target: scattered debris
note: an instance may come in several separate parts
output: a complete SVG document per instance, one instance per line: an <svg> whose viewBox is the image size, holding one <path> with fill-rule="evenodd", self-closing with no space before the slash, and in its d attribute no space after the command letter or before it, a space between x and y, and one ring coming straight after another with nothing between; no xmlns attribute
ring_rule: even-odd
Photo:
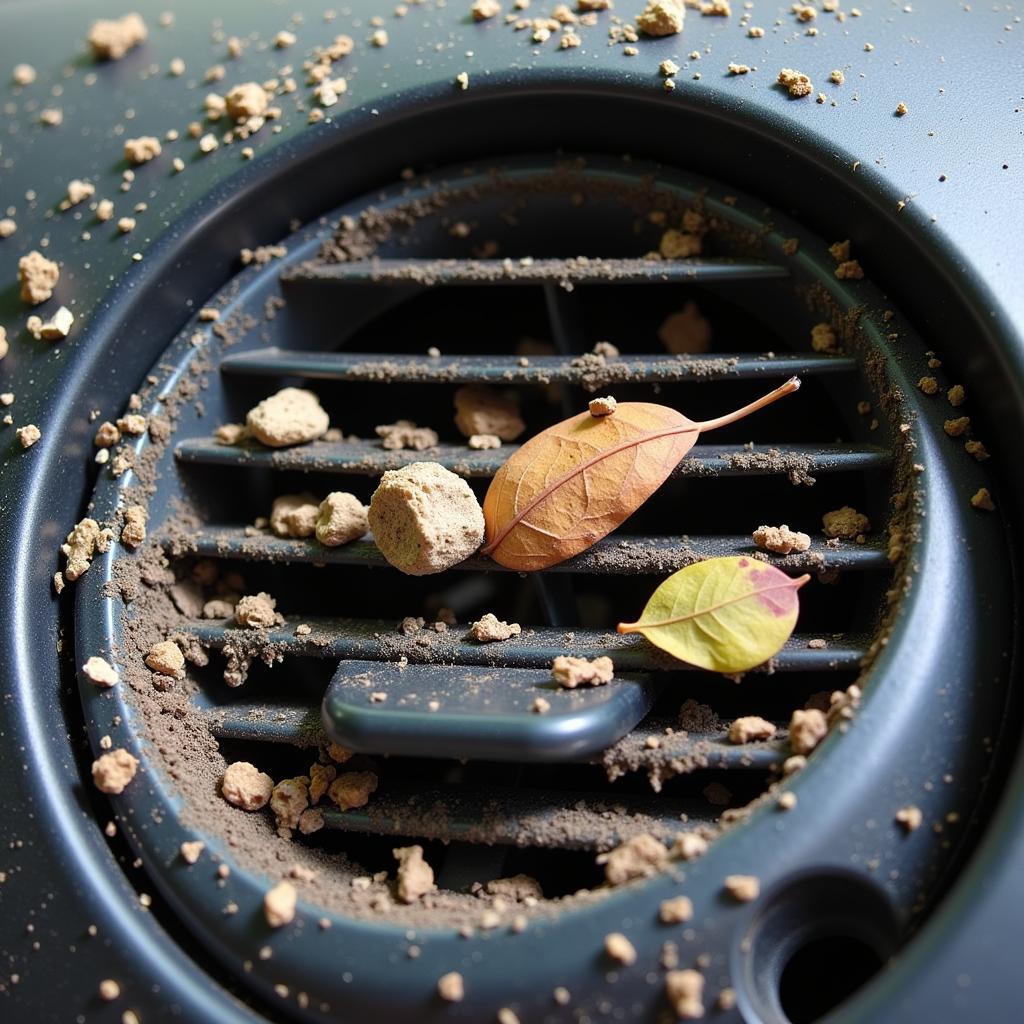
<svg viewBox="0 0 1024 1024"><path fill-rule="evenodd" d="M626 936L618 932L613 932L605 936L604 947L606 954L614 961L625 966L629 966L636 962L637 956L636 949Z"/></svg>
<svg viewBox="0 0 1024 1024"><path fill-rule="evenodd" d="M794 69L784 68L779 72L777 82L786 89L790 98L799 98L809 95L813 90L813 86L808 76Z"/></svg>
<svg viewBox="0 0 1024 1024"><path fill-rule="evenodd" d="M486 613L478 620L472 623L469 632L469 637L480 643L498 642L507 640L513 636L521 635L521 626L517 623L510 623L500 620L492 613Z"/></svg>
<svg viewBox="0 0 1024 1024"><path fill-rule="evenodd" d="M262 809L269 803L274 789L273 779L267 774L260 772L252 763L241 761L228 765L221 784L221 794L228 803L250 812Z"/></svg>
<svg viewBox="0 0 1024 1024"><path fill-rule="evenodd" d="M172 640L165 640L153 644L145 657L145 664L153 671L159 674L177 679L183 678L185 661L183 653L177 644Z"/></svg>
<svg viewBox="0 0 1024 1024"><path fill-rule="evenodd" d="M382 440L382 448L389 450L408 450L422 451L435 446L439 443L438 434L432 429L418 427L414 422L407 420L399 420L394 423L375 426L375 432Z"/></svg>
<svg viewBox="0 0 1024 1024"><path fill-rule="evenodd" d="M35 424L28 424L15 429L15 433L18 441L23 449L28 449L38 442L41 438L41 432Z"/></svg>
<svg viewBox="0 0 1024 1024"><path fill-rule="evenodd" d="M238 624L245 627L269 629L278 624L283 619L276 611L276 601L271 595L265 592L260 592L254 595L243 596L236 604L234 610L234 615Z"/></svg>
<svg viewBox="0 0 1024 1024"><path fill-rule="evenodd" d="M270 447L287 447L312 441L322 436L329 429L329 417L320 404L318 396L311 391L289 387L281 390L261 402L247 413L246 427L258 441Z"/></svg>
<svg viewBox="0 0 1024 1024"><path fill-rule="evenodd" d="M437 990L440 997L447 1002L460 1002L464 999L465 993L464 981L461 974L453 971L442 976L437 983Z"/></svg>
<svg viewBox="0 0 1024 1024"><path fill-rule="evenodd" d="M692 902L687 896L679 896L662 901L659 907L659 919L662 923L671 924L677 924L684 923L692 919L694 910Z"/></svg>
<svg viewBox="0 0 1024 1024"><path fill-rule="evenodd" d="M565 689L573 689L581 685L597 686L610 682L614 676L614 666L611 658L602 655L592 660L574 656L557 656L552 663L551 675L553 680Z"/></svg>
<svg viewBox="0 0 1024 1024"><path fill-rule="evenodd" d="M743 744L755 741L769 740L774 737L776 730L772 723L758 716L746 716L735 719L729 727L728 736L730 743L737 744Z"/></svg>
<svg viewBox="0 0 1024 1024"><path fill-rule="evenodd" d="M117 19L101 19L94 22L89 31L87 41L96 60L118 60L125 56L128 51L146 40L148 34L146 24L138 13L129 13Z"/></svg>
<svg viewBox="0 0 1024 1024"><path fill-rule="evenodd" d="M684 1020L699 1019L703 1017L705 1012L703 1001L704 978L698 971L691 969L669 970L665 976L665 989L666 997L676 1017Z"/></svg>
<svg viewBox="0 0 1024 1024"><path fill-rule="evenodd" d="M91 771L95 786L102 792L109 794L120 794L137 774L138 760L126 750L119 748L103 755L93 762Z"/></svg>
<svg viewBox="0 0 1024 1024"><path fill-rule="evenodd" d="M202 853L205 849L205 844L201 841L185 841L180 844L180 855L185 862L190 865L197 863Z"/></svg>
<svg viewBox="0 0 1024 1024"><path fill-rule="evenodd" d="M646 6L642 12L636 16L635 21L637 28L646 35L653 37L661 37L679 33L683 28L685 17L685 11L681 0L647 0Z"/></svg>
<svg viewBox="0 0 1024 1024"><path fill-rule="evenodd" d="M153 136L142 136L135 138L131 138L125 141L124 148L124 155L126 160L135 165L140 165L150 161L161 154L162 148L159 139Z"/></svg>
<svg viewBox="0 0 1024 1024"><path fill-rule="evenodd" d="M824 535L831 538L854 539L869 532L871 528L870 519L849 506L845 506L839 509L828 512L822 517Z"/></svg>
<svg viewBox="0 0 1024 1024"><path fill-rule="evenodd" d="M787 555L793 552L803 552L808 550L811 542L807 533L792 531L786 524L776 527L761 525L753 532L752 539L759 548L781 555Z"/></svg>
<svg viewBox="0 0 1024 1024"><path fill-rule="evenodd" d="M347 772L338 776L328 789L327 797L343 811L364 806L368 803L370 795L377 790L378 778L376 774L368 771L362 772Z"/></svg>
<svg viewBox="0 0 1024 1024"><path fill-rule="evenodd" d="M809 709L796 709L792 714L789 727L789 744L795 754L806 755L812 752L826 735L828 730L825 714L820 710L813 708Z"/></svg>
<svg viewBox="0 0 1024 1024"><path fill-rule="evenodd" d="M619 885L638 878L650 877L660 872L669 862L669 851L661 841L646 832L633 837L611 851L599 855L596 860L597 864L604 866L606 881L612 885Z"/></svg>

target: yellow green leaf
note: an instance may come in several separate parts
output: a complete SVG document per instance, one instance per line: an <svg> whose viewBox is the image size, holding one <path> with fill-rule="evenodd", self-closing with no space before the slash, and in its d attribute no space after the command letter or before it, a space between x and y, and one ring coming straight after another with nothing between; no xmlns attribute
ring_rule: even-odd
<svg viewBox="0 0 1024 1024"><path fill-rule="evenodd" d="M737 556L711 559L688 566L666 579L655 591L637 622L618 624L619 633L641 633L652 643L684 662L707 670L729 674L745 671L765 662L780 650L794 629L799 611L798 589L809 579L808 574L795 579L757 559Z"/></svg>

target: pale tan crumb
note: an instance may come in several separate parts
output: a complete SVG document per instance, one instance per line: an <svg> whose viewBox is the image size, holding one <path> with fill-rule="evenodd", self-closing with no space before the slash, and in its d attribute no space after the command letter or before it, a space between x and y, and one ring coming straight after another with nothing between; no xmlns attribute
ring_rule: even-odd
<svg viewBox="0 0 1024 1024"><path fill-rule="evenodd" d="M735 744L743 744L754 741L770 740L775 734L775 726L770 722L758 716L745 716L735 719L731 724L728 731L729 742Z"/></svg>
<svg viewBox="0 0 1024 1024"><path fill-rule="evenodd" d="M510 1008L505 1007L498 1009L497 1018L497 1024L521 1024L520 1018Z"/></svg>
<svg viewBox="0 0 1024 1024"><path fill-rule="evenodd" d="M123 514L123 524L120 541L128 547L135 548L141 545L146 540L146 525L148 518L148 513L145 507L141 505L132 505L126 507Z"/></svg>
<svg viewBox="0 0 1024 1024"><path fill-rule="evenodd" d="M685 11L682 5L674 0L647 0L646 6L642 12L635 17L636 28L648 36L661 37L676 34L682 31L684 23Z"/></svg>
<svg viewBox="0 0 1024 1024"><path fill-rule="evenodd" d="M205 848L205 844L201 841L185 841L180 844L180 855L185 862L190 865L194 865L198 860Z"/></svg>
<svg viewBox="0 0 1024 1024"><path fill-rule="evenodd" d="M699 234L682 231L673 228L666 231L661 237L659 244L659 253L666 259L685 259L702 254L703 240Z"/></svg>
<svg viewBox="0 0 1024 1024"><path fill-rule="evenodd" d="M680 71L680 66L670 59L667 59L660 62L659 69L662 75L667 77L676 75Z"/></svg>
<svg viewBox="0 0 1024 1024"><path fill-rule="evenodd" d="M703 1001L704 978L698 971L691 969L669 970L665 976L665 993L668 1001L678 1019L689 1020L702 1018L705 1012Z"/></svg>
<svg viewBox="0 0 1024 1024"><path fill-rule="evenodd" d="M474 434L468 438L468 448L475 450L488 450L500 448L502 443L501 439L493 434Z"/></svg>
<svg viewBox="0 0 1024 1024"><path fill-rule="evenodd" d="M754 26L749 26L747 33L748 37L753 38L761 38L765 36L765 31L762 27Z"/></svg>
<svg viewBox="0 0 1024 1024"><path fill-rule="evenodd" d="M314 534L319 513L320 502L316 496L309 492L281 495L274 499L269 518L269 524L273 533L279 537L306 538Z"/></svg>
<svg viewBox="0 0 1024 1024"><path fill-rule="evenodd" d="M136 775L138 760L127 751L120 748L103 755L93 762L91 771L95 786L102 792L110 794L120 794Z"/></svg>
<svg viewBox="0 0 1024 1024"><path fill-rule="evenodd" d="M186 69L185 61L181 57L176 57L171 60L168 65L168 70L169 74L175 77L179 77L185 73Z"/></svg>
<svg viewBox="0 0 1024 1024"><path fill-rule="evenodd" d="M996 506L987 488L983 487L977 490L970 500L971 505L976 509L988 511L994 511Z"/></svg>
<svg viewBox="0 0 1024 1024"><path fill-rule="evenodd" d="M124 156L130 162L136 165L141 165L160 155L162 151L161 142L154 136L143 136L135 138L131 138L125 141L124 148Z"/></svg>
<svg viewBox="0 0 1024 1024"><path fill-rule="evenodd" d="M185 168L185 164L183 160L179 157L175 157L172 162L172 166L175 172L180 174Z"/></svg>
<svg viewBox="0 0 1024 1024"><path fill-rule="evenodd" d="M825 513L822 518L824 534L830 538L836 538L853 539L870 531L871 525L869 518L848 505L841 508Z"/></svg>
<svg viewBox="0 0 1024 1024"><path fill-rule="evenodd" d="M402 903L412 904L435 889L434 873L430 865L423 859L423 850L420 844L393 849L393 855L399 862L397 873L397 896Z"/></svg>
<svg viewBox="0 0 1024 1024"><path fill-rule="evenodd" d="M796 70L784 67L779 73L777 80L787 91L791 98L799 98L809 95L813 90L813 86L808 76Z"/></svg>
<svg viewBox="0 0 1024 1024"><path fill-rule="evenodd" d="M845 75L840 69L835 69L830 72L829 79L833 84L842 85L845 81Z"/></svg>
<svg viewBox="0 0 1024 1024"><path fill-rule="evenodd" d="M991 457L982 441L970 440L965 443L965 451L978 461L983 461Z"/></svg>
<svg viewBox="0 0 1024 1024"><path fill-rule="evenodd" d="M247 413L246 422L248 429L257 440L270 447L286 447L314 440L322 436L329 427L329 417L321 407L318 396L311 391L294 388L284 388L261 402Z"/></svg>
<svg viewBox="0 0 1024 1024"><path fill-rule="evenodd" d="M372 33L370 43L375 47L381 48L387 46L389 42L389 37L387 32L381 28Z"/></svg>
<svg viewBox="0 0 1024 1024"><path fill-rule="evenodd" d="M390 424L384 424L375 426L375 432L382 440L382 447L387 450L409 450L422 451L436 446L439 442L438 434L434 430L424 427L418 427L416 423L403 419Z"/></svg>
<svg viewBox="0 0 1024 1024"><path fill-rule="evenodd" d="M12 236L17 230L17 223L11 218L5 217L0 220L0 238L7 238Z"/></svg>
<svg viewBox="0 0 1024 1024"><path fill-rule="evenodd" d="M314 529L317 540L322 544L332 547L350 543L365 535L369 531L368 510L352 493L336 491L329 494L319 505Z"/></svg>
<svg viewBox="0 0 1024 1024"><path fill-rule="evenodd" d="M61 109L57 108L44 108L40 113L39 119L42 124L52 127L60 126L63 121L63 113Z"/></svg>
<svg viewBox="0 0 1024 1024"><path fill-rule="evenodd" d="M648 833L642 833L633 837L607 853L600 854L596 859L596 864L604 866L606 881L613 885L619 885L638 878L651 877L661 871L669 861L669 851L661 841Z"/></svg>
<svg viewBox="0 0 1024 1024"><path fill-rule="evenodd" d="M581 685L604 685L614 678L614 666L611 658L603 656L591 660L579 657L562 655L555 658L551 668L552 679L565 689L573 689Z"/></svg>
<svg viewBox="0 0 1024 1024"><path fill-rule="evenodd" d="M328 744L327 751L328 757L336 763L341 764L345 763L352 758L354 752L333 742Z"/></svg>
<svg viewBox="0 0 1024 1024"><path fill-rule="evenodd" d="M17 428L15 432L18 441L23 449L28 449L37 443L41 438L41 432L37 426L33 424L28 424Z"/></svg>
<svg viewBox="0 0 1024 1024"><path fill-rule="evenodd" d="M796 709L792 714L789 727L789 741L790 747L795 754L806 755L812 752L826 735L828 730L826 716L821 710L813 709Z"/></svg>
<svg viewBox="0 0 1024 1024"><path fill-rule="evenodd" d="M486 613L478 620L470 624L469 637L480 643L498 642L507 640L514 636L521 635L521 626L517 623L510 623L500 620L492 613Z"/></svg>
<svg viewBox="0 0 1024 1024"><path fill-rule="evenodd" d="M145 417L136 413L129 413L124 416L119 418L116 423L117 428L124 434L135 436L140 436L146 432L147 424Z"/></svg>
<svg viewBox="0 0 1024 1024"><path fill-rule="evenodd" d="M271 595L265 592L260 592L254 595L243 596L236 604L234 610L234 616L237 623L242 626L257 629L268 629L281 622L281 616L276 611L276 601Z"/></svg>
<svg viewBox="0 0 1024 1024"><path fill-rule="evenodd" d="M472 16L475 21L481 21L489 19L500 13L501 9L501 5L495 0L475 0L470 9Z"/></svg>
<svg viewBox="0 0 1024 1024"><path fill-rule="evenodd" d="M273 928L278 928L291 923L294 919L296 910L297 896L295 888L288 881L281 881L265 894L263 903L264 915L268 925Z"/></svg>
<svg viewBox="0 0 1024 1024"><path fill-rule="evenodd" d="M679 896L662 901L659 907L659 919L662 923L671 924L684 923L692 919L694 910L692 902L687 896Z"/></svg>
<svg viewBox="0 0 1024 1024"><path fill-rule="evenodd" d="M625 966L629 966L636 962L637 956L636 949L626 936L618 932L613 932L606 935L604 941L604 949L609 958Z"/></svg>
<svg viewBox="0 0 1024 1024"><path fill-rule="evenodd" d="M117 60L122 58L128 51L142 42L147 38L148 32L145 23L138 13L130 13L115 19L100 19L93 23L88 34L88 43L95 58L99 60Z"/></svg>
<svg viewBox="0 0 1024 1024"><path fill-rule="evenodd" d="M61 204L64 209L70 208L92 197L95 193L95 186L88 182L78 179L73 179L68 183L67 190L67 196L65 202Z"/></svg>
<svg viewBox="0 0 1024 1024"><path fill-rule="evenodd" d="M439 978L437 984L437 992L442 999L448 1002L460 1002L464 999L465 993L464 981L461 974L453 971L446 974Z"/></svg>
<svg viewBox="0 0 1024 1024"><path fill-rule="evenodd" d="M266 114L269 104L267 94L262 85L251 81L234 86L227 92L224 98L224 102L228 116L234 120L242 120L253 117L260 117Z"/></svg>
<svg viewBox="0 0 1024 1024"><path fill-rule="evenodd" d="M101 999L108 1002L114 1001L120 997L121 989L117 981L110 979L104 979L99 984L98 991Z"/></svg>
<svg viewBox="0 0 1024 1024"><path fill-rule="evenodd" d="M100 656L90 656L82 667L83 674L92 682L98 686L107 688L112 687L118 682L118 674L114 666Z"/></svg>
<svg viewBox="0 0 1024 1024"><path fill-rule="evenodd" d="M37 75L35 68L31 65L26 63L15 64L12 74L12 79L15 85L24 86L30 85L35 82Z"/></svg>
<svg viewBox="0 0 1024 1024"><path fill-rule="evenodd" d="M15 397L12 392L4 392L0 394L0 405L7 407L14 403Z"/></svg>
<svg viewBox="0 0 1024 1024"><path fill-rule="evenodd" d="M611 396L591 399L588 406L591 416L595 418L600 418L613 415L617 407L617 402L615 398Z"/></svg>
<svg viewBox="0 0 1024 1024"><path fill-rule="evenodd" d="M329 799L343 811L364 806L368 803L371 794L376 791L378 784L378 776L372 772L347 772L338 776L330 786L327 793Z"/></svg>
<svg viewBox="0 0 1024 1024"><path fill-rule="evenodd" d="M546 713L550 710L551 706L549 701L542 697L536 697L531 706L531 710L535 713L541 714Z"/></svg>
<svg viewBox="0 0 1024 1024"><path fill-rule="evenodd" d="M273 792L274 784L270 776L260 771L249 762L239 761L228 765L221 782L221 794L228 803L247 811L256 811L267 805Z"/></svg>
<svg viewBox="0 0 1024 1024"><path fill-rule="evenodd" d="M87 517L77 523L67 537L60 549L68 560L62 576L69 582L74 582L90 568L92 559L96 554L107 551L113 538L113 532L108 528L100 528L95 520Z"/></svg>
<svg viewBox="0 0 1024 1024"><path fill-rule="evenodd" d="M793 5L792 10L799 21L804 22L810 21L816 19L817 15L816 9L810 5L797 3Z"/></svg>
<svg viewBox="0 0 1024 1024"><path fill-rule="evenodd" d="M864 275L862 267L857 260L847 260L839 264L834 271L834 276L840 280L858 280L863 279Z"/></svg>
<svg viewBox="0 0 1024 1024"><path fill-rule="evenodd" d="M947 392L947 398L950 405L957 407L961 405L966 399L966 392L964 386L957 384L951 387Z"/></svg>
<svg viewBox="0 0 1024 1024"><path fill-rule="evenodd" d="M907 833L912 832L919 828L923 821L923 813L916 805L908 805L898 810L895 815L895 821L901 825Z"/></svg>
<svg viewBox="0 0 1024 1024"><path fill-rule="evenodd" d="M814 351L825 353L833 353L839 350L838 339L831 325L823 322L814 326L811 331L811 346Z"/></svg>
<svg viewBox="0 0 1024 1024"><path fill-rule="evenodd" d="M282 49L287 48L295 44L297 38L295 34L286 30L281 30L274 36L274 44L275 48Z"/></svg>
<svg viewBox="0 0 1024 1024"><path fill-rule="evenodd" d="M810 548L811 538L805 533L791 530L785 523L777 527L762 525L753 531L752 538L754 543L760 548L781 555L787 555L793 552L804 552Z"/></svg>
<svg viewBox="0 0 1024 1024"><path fill-rule="evenodd" d="M796 794L788 790L779 795L777 802L777 806L781 809L787 811L796 807L798 801Z"/></svg>
<svg viewBox="0 0 1024 1024"><path fill-rule="evenodd" d="M114 212L114 203L108 199L102 199L97 204L95 212L96 219L101 222L106 222L113 218Z"/></svg>
<svg viewBox="0 0 1024 1024"><path fill-rule="evenodd" d="M732 76L736 76L748 74L752 70L750 66L742 63L729 63L727 66L727 73Z"/></svg>
<svg viewBox="0 0 1024 1024"><path fill-rule="evenodd" d="M969 417L966 416L953 419L947 419L944 423L944 430L950 437L957 437L961 436L969 430L971 422Z"/></svg>
<svg viewBox="0 0 1024 1024"><path fill-rule="evenodd" d="M807 647L810 649L817 650L826 649L828 645L826 640L822 638L812 638L807 643Z"/></svg>
<svg viewBox="0 0 1024 1024"><path fill-rule="evenodd" d="M732 987L722 988L716 1000L716 1006L720 1011L725 1012L732 1010L736 1005L737 999L735 991Z"/></svg>
<svg viewBox="0 0 1024 1024"><path fill-rule="evenodd" d="M926 376L919 379L917 386L924 394L931 396L937 394L939 387L936 377Z"/></svg>
<svg viewBox="0 0 1024 1024"><path fill-rule="evenodd" d="M760 892L760 884L757 876L747 875L729 875L724 879L723 887L734 899L740 902L749 902L755 900Z"/></svg>
<svg viewBox="0 0 1024 1024"><path fill-rule="evenodd" d="M206 133L199 139L198 146L201 153L208 154L219 148L219 142L216 136L211 133Z"/></svg>
<svg viewBox="0 0 1024 1024"><path fill-rule="evenodd" d="M527 429L519 413L518 404L513 398L479 385L459 387L454 396L455 412L455 425L466 438L480 434L494 435L506 442L514 441Z"/></svg>
<svg viewBox="0 0 1024 1024"><path fill-rule="evenodd" d="M37 305L51 298L61 273L57 263L48 259L36 250L33 250L18 260L18 275L21 286L20 291L21 300L27 304Z"/></svg>

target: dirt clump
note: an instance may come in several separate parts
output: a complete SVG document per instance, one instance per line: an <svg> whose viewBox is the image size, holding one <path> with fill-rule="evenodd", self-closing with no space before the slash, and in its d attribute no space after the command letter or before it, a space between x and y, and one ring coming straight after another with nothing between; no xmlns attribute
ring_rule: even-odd
<svg viewBox="0 0 1024 1024"><path fill-rule="evenodd" d="M310 492L303 493L282 495L274 499L269 519L271 529L277 536L301 539L312 536L315 532L320 506L318 498Z"/></svg>
<svg viewBox="0 0 1024 1024"><path fill-rule="evenodd" d="M402 903L412 903L435 889L433 870L423 857L423 849L419 844L407 847L395 848L393 854L399 863L397 874L397 896Z"/></svg>
<svg viewBox="0 0 1024 1024"><path fill-rule="evenodd" d="M270 776L260 771L250 762L235 762L227 766L221 784L221 794L228 803L247 811L257 811L266 806L270 800L274 789L274 783Z"/></svg>
<svg viewBox="0 0 1024 1024"><path fill-rule="evenodd" d="M159 674L177 679L183 678L185 660L183 652L173 640L165 640L156 643L151 646L145 658L145 664L153 671Z"/></svg>
<svg viewBox="0 0 1024 1024"><path fill-rule="evenodd" d="M734 899L740 902L750 902L756 899L760 892L760 882L756 876L746 875L730 875L724 880L723 887Z"/></svg>
<svg viewBox="0 0 1024 1024"><path fill-rule="evenodd" d="M394 423L375 426L375 432L382 440L382 447L387 450L409 450L422 451L438 445L439 439L438 434L432 429L418 426L414 422L407 420L399 420Z"/></svg>
<svg viewBox="0 0 1024 1024"><path fill-rule="evenodd" d="M791 530L786 524L776 527L762 525L753 531L752 538L755 544L760 548L781 555L787 555L793 552L803 552L809 549L811 542L808 534Z"/></svg>
<svg viewBox="0 0 1024 1024"><path fill-rule="evenodd" d="M234 610L234 615L238 624L246 627L268 629L282 622L283 618L276 610L276 600L266 592L260 592L254 595L243 596L236 604Z"/></svg>
<svg viewBox="0 0 1024 1024"><path fill-rule="evenodd" d="M845 507L825 513L822 518L824 534L829 538L854 539L867 533L871 528L870 519L850 506Z"/></svg>
<svg viewBox="0 0 1024 1024"><path fill-rule="evenodd" d="M676 34L682 31L685 19L685 11L681 0L647 0L646 6L642 12L636 16L635 21L637 28L646 35L653 37L661 37Z"/></svg>
<svg viewBox="0 0 1024 1024"><path fill-rule="evenodd" d="M59 279L60 271L57 263L44 257L38 250L32 250L18 260L18 273L20 285L20 298L26 304L37 305L51 298L54 289Z"/></svg>
<svg viewBox="0 0 1024 1024"><path fill-rule="evenodd" d="M759 716L744 716L733 721L729 727L728 736L730 743L737 744L743 744L754 741L770 740L775 734L775 726L770 722Z"/></svg>
<svg viewBox="0 0 1024 1024"><path fill-rule="evenodd" d="M284 388L261 402L247 413L246 425L251 435L263 444L272 447L287 447L312 441L322 436L329 429L329 417L320 404L318 396L312 391L295 388Z"/></svg>
<svg viewBox="0 0 1024 1024"><path fill-rule="evenodd" d="M465 437L469 438L475 435L494 435L506 442L514 441L527 429L520 415L517 402L509 396L500 394L482 385L467 385L459 388L454 394L456 426Z"/></svg>
<svg viewBox="0 0 1024 1024"><path fill-rule="evenodd" d="M659 919L662 923L671 924L684 923L692 919L694 910L692 902L687 896L679 896L662 901L659 907Z"/></svg>
<svg viewBox="0 0 1024 1024"><path fill-rule="evenodd" d="M265 894L263 903L264 915L268 925L273 928L280 928L292 922L295 916L297 900L297 893L293 885L286 881L281 881Z"/></svg>
<svg viewBox="0 0 1024 1024"><path fill-rule="evenodd" d="M90 28L87 40L93 55L97 60L119 60L133 48L146 40L148 33L147 27L140 14L132 12L116 19L101 19L94 22Z"/></svg>
<svg viewBox="0 0 1024 1024"><path fill-rule="evenodd" d="M368 510L352 493L336 491L329 494L319 505L315 525L315 534L318 541L325 546L333 547L350 543L364 536L369 531Z"/></svg>
<svg viewBox="0 0 1024 1024"><path fill-rule="evenodd" d="M149 162L161 154L162 148L159 139L153 136L142 136L135 138L131 138L125 141L124 148L124 155L126 160L135 165L139 165Z"/></svg>
<svg viewBox="0 0 1024 1024"><path fill-rule="evenodd" d="M364 771L362 772L349 772L341 774L330 785L327 792L328 798L343 811L365 806L369 801L370 795L378 788L378 777L374 772Z"/></svg>
<svg viewBox="0 0 1024 1024"><path fill-rule="evenodd" d="M504 641L521 633L521 626L517 623L509 623L499 619L492 613L486 613L478 620L471 624L468 636L479 643L487 643Z"/></svg>
<svg viewBox="0 0 1024 1024"><path fill-rule="evenodd" d="M687 1020L703 1018L705 1011L703 1003L704 978L698 971L691 969L669 970L665 976L665 989L666 997L677 1018Z"/></svg>
<svg viewBox="0 0 1024 1024"><path fill-rule="evenodd" d="M479 504L468 483L437 463L417 462L399 469L385 472L371 499L368 521L378 547L391 565L410 575L419 576L440 572L462 562L478 549L484 538L484 517Z"/></svg>
<svg viewBox="0 0 1024 1024"><path fill-rule="evenodd" d="M616 962L625 966L629 966L636 962L637 956L636 949L626 936L618 932L613 932L605 936L604 949L609 958Z"/></svg>
<svg viewBox="0 0 1024 1024"><path fill-rule="evenodd" d="M109 794L120 794L132 780L137 772L138 760L126 750L119 748L103 755L93 762L91 771L95 786L102 792Z"/></svg>
<svg viewBox="0 0 1024 1024"><path fill-rule="evenodd" d="M551 670L552 679L565 689L573 689L581 685L597 686L610 682L614 676L614 666L610 657L601 656L592 660L579 657L562 655L554 659Z"/></svg>
<svg viewBox="0 0 1024 1024"><path fill-rule="evenodd" d="M650 877L663 870L669 860L669 851L661 841L647 833L641 833L612 850L598 856L597 863L604 866L606 881L612 885L619 885L639 878Z"/></svg>
<svg viewBox="0 0 1024 1024"><path fill-rule="evenodd" d="M67 581L74 582L90 568L92 558L98 553L105 553L113 539L113 532L107 528L100 528L95 519L85 518L78 523L68 535L61 549L67 560L63 575Z"/></svg>
<svg viewBox="0 0 1024 1024"><path fill-rule="evenodd" d="M806 755L812 752L826 735L828 730L826 715L821 710L813 709L796 709L792 714L789 727L789 738L790 746L794 753L800 755Z"/></svg>
<svg viewBox="0 0 1024 1024"><path fill-rule="evenodd" d="M114 686L118 681L118 674L114 666L100 656L91 656L82 667L82 673L95 685L108 688Z"/></svg>

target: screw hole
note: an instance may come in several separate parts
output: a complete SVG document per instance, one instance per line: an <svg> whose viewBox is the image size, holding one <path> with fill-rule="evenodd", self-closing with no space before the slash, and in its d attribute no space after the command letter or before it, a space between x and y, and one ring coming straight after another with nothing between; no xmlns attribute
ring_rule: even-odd
<svg viewBox="0 0 1024 1024"><path fill-rule="evenodd" d="M859 989L882 968L883 960L876 950L859 938L841 935L825 935L813 939L796 950L783 967L779 981L779 1000L783 1012L790 1024L813 1024Z"/></svg>

